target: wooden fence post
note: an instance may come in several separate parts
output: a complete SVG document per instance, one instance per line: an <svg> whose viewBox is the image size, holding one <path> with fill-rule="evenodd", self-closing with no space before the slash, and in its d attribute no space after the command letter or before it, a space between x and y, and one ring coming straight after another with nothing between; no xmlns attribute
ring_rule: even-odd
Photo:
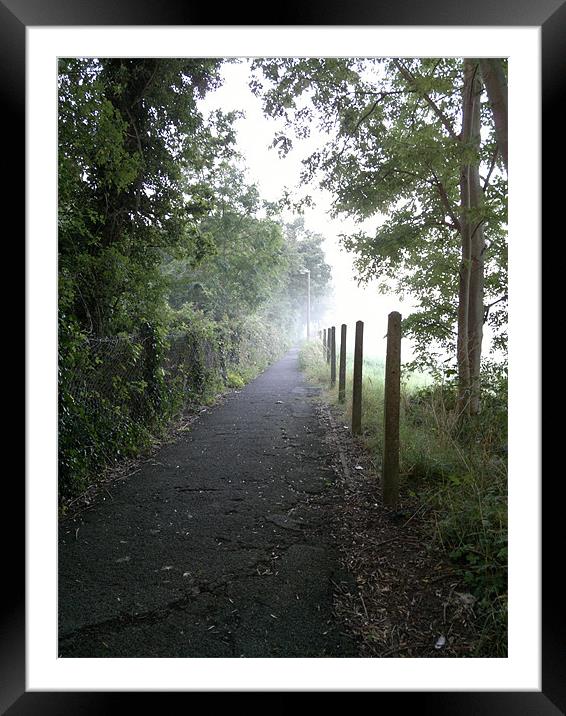
<svg viewBox="0 0 566 716"><path fill-rule="evenodd" d="M340 353L339 366L339 376L338 399L340 403L345 403L345 387L346 365L346 334L347 328L346 324L341 324L341 331Z"/></svg>
<svg viewBox="0 0 566 716"><path fill-rule="evenodd" d="M397 312L391 312L388 317L384 403L385 407L384 424L383 488L383 494L384 504L390 507L397 506L399 487L399 426L400 404L400 368L401 346L401 315Z"/></svg>
<svg viewBox="0 0 566 716"><path fill-rule="evenodd" d="M333 388L336 383L336 332L335 325L331 329L331 387Z"/></svg>
<svg viewBox="0 0 566 716"><path fill-rule="evenodd" d="M362 375L363 353L363 331L364 325L362 321L356 321L353 375L352 421L352 431L355 435L361 433L361 411L362 389Z"/></svg>

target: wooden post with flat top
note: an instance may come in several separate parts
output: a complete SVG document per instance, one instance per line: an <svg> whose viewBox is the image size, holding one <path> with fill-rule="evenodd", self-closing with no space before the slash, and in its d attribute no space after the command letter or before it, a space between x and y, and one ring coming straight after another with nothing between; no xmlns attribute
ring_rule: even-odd
<svg viewBox="0 0 566 716"><path fill-rule="evenodd" d="M335 387L336 381L336 335L335 337L336 330L334 325L331 329L331 363L330 361L331 369L331 388Z"/></svg>
<svg viewBox="0 0 566 716"><path fill-rule="evenodd" d="M386 506L393 507L397 505L399 489L399 427L400 405L401 331L401 315L397 312L391 312L388 317L386 364L385 368L384 411L384 444L383 467L383 499Z"/></svg>
<svg viewBox="0 0 566 716"><path fill-rule="evenodd" d="M362 375L363 353L363 330L364 324L361 320L356 322L354 355L353 376L352 418L352 433L357 434L361 434L361 412L362 390Z"/></svg>
<svg viewBox="0 0 566 716"><path fill-rule="evenodd" d="M342 324L341 329L340 355L339 362L339 376L338 399L340 403L345 403L345 388L346 366L346 334L347 328L346 324Z"/></svg>

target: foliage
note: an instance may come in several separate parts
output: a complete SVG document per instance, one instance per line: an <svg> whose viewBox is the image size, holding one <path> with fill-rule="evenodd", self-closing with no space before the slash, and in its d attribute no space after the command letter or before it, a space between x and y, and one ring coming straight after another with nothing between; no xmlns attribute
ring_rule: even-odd
<svg viewBox="0 0 566 716"><path fill-rule="evenodd" d="M59 387L59 430L58 439L60 496L75 494L85 488L89 475L104 465L134 454L150 443L152 429L160 425L166 414L165 406L166 390L161 362L164 345L163 337L149 324L145 324L143 333L134 340L124 337L95 341L79 337L68 330L70 323L63 320L63 328L60 332Z"/></svg>
<svg viewBox="0 0 566 716"><path fill-rule="evenodd" d="M169 303L175 310L186 304L191 304L216 320L237 320L259 311L271 322L293 335L299 334L299 327L305 321L306 291L305 269L309 269L313 310L312 321L324 311L324 298L329 289L330 268L325 262L322 247L323 237L308 230L301 216L286 225L278 219L274 207L261 200L257 186L247 183L244 170L235 165L225 163L218 168L212 185L216 199L214 208L199 224L200 231L208 237L213 250L197 266L185 259L170 258L163 264L163 272L169 283Z"/></svg>
<svg viewBox="0 0 566 716"><path fill-rule="evenodd" d="M59 425L60 491L63 498L80 492L99 469L146 447L185 406L210 402L227 386L240 387L281 354L288 344L285 332L292 315L274 321L275 298L290 288L296 266L305 259L315 273L329 275L318 243L312 239L306 252L288 241L272 207L261 200L256 186L247 183L243 171L232 161L234 113L203 116L198 101L220 84L220 59L170 59L85 58L59 60Z"/></svg>
<svg viewBox="0 0 566 716"><path fill-rule="evenodd" d="M262 316L256 315L241 321L233 327L233 346L237 346L238 351L232 350L230 362L234 370L246 383L259 374L289 349L291 341L288 333L280 330L278 326L267 321Z"/></svg>
<svg viewBox="0 0 566 716"><path fill-rule="evenodd" d="M215 322L190 306L185 306L173 325L175 332L165 336L163 330L146 323L138 336L126 336L77 342L75 335L67 342L62 338L61 351L70 350L60 362L59 419L59 486L61 499L66 500L83 491L101 469L125 457L137 455L161 435L171 420L192 406L213 403L217 395L228 388L240 388L284 353L290 346L284 337L257 317L229 324Z"/></svg>
<svg viewBox="0 0 566 716"><path fill-rule="evenodd" d="M170 259L164 266L164 274L168 277L170 286L169 301L174 308L184 303L191 302L217 319L246 315L258 309L271 295L273 291L281 282L287 266L284 242L280 226L272 217L259 215L265 208L256 185L247 185L243 171L233 164L223 163L215 173L211 185L215 203L211 210L199 223L199 231L208 238L212 251L197 265L186 259Z"/></svg>
<svg viewBox="0 0 566 716"><path fill-rule="evenodd" d="M219 155L223 154L232 142L231 117L219 114L207 121L198 110L197 99L219 84L218 60L105 59L62 59L59 68L59 265L62 298L69 314L75 316L82 330L92 335L114 335L121 331L136 332L144 320L159 322L163 305L164 282L158 270L164 251L177 251L197 261L211 249L198 228L198 220L208 210L212 197L205 178Z"/></svg>
<svg viewBox="0 0 566 716"><path fill-rule="evenodd" d="M311 300L311 321L320 321L326 312L331 288L331 267L326 263L322 244L325 237L309 230L305 225L304 218L299 215L283 226L288 264L286 279L274 295L270 303L277 308L280 321L287 317L290 333L299 336L302 324L306 322L307 272L309 272L309 277Z"/></svg>
<svg viewBox="0 0 566 716"><path fill-rule="evenodd" d="M481 414L466 423L459 433L454 430L452 408L457 396L454 382L443 385L420 379L419 375L406 375L403 381L400 421L400 498L415 497L426 507L431 534L439 543L460 574L463 584L475 598L480 627L476 648L478 656L506 656L507 644L507 384L505 369L492 364L483 374L484 408ZM383 452L383 392L384 366L380 360L363 360L362 416L363 438L379 466ZM329 389L329 370L319 343L314 341L301 349L300 364L309 379L326 387L326 398L339 407L336 389ZM347 370L345 416L351 416L351 396L352 374Z"/></svg>
<svg viewBox="0 0 566 716"><path fill-rule="evenodd" d="M411 295L418 303L418 310L404 321L404 333L414 339L420 366L437 369L440 355L449 352L454 367L458 297L458 279L461 256L459 189L461 164L473 149L459 141L463 63L459 60L430 58L404 61L381 59L336 58L255 60L251 88L262 98L266 114L285 120L287 129L276 136L274 144L283 156L293 148L293 134L302 138L315 123L328 140L304 161L303 184L314 181L332 193L334 214L346 214L361 222L370 219L379 223L374 233L364 229L341 238L345 247L356 255L355 265L360 281L376 280L379 290ZM472 221L481 222L488 241L483 255L485 264L486 321L494 333L493 349L505 349L507 262L506 235L506 181L498 166L493 118L484 95L481 110L483 140L480 147L480 160L484 183L484 199L481 216L470 217Z"/></svg>

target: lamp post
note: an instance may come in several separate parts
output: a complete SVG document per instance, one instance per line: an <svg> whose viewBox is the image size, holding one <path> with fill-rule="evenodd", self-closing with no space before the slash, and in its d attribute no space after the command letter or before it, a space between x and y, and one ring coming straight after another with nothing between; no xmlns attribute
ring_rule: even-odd
<svg viewBox="0 0 566 716"><path fill-rule="evenodd" d="M307 275L307 318L306 322L307 326L307 341L310 340L310 269L304 268L299 273Z"/></svg>

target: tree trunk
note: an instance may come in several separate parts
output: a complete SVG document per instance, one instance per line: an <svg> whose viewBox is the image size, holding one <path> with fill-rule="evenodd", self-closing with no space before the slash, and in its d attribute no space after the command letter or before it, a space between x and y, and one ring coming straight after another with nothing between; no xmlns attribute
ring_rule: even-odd
<svg viewBox="0 0 566 716"><path fill-rule="evenodd" d="M480 374L483 319L484 268L483 264L484 238L483 229L482 194L479 171L480 126L480 106L481 86L478 60L464 59L464 80L462 110L462 132L461 137L463 156L460 178L460 217L462 249L459 277L458 332L457 345L458 379L458 411L459 415L476 414L480 411Z"/></svg>
<svg viewBox="0 0 566 716"><path fill-rule="evenodd" d="M481 72L493 114L498 148L502 157L507 172L508 169L508 98L507 81L504 72L502 59L498 58L487 58L479 60Z"/></svg>
<svg viewBox="0 0 566 716"><path fill-rule="evenodd" d="M483 194L480 177L479 154L481 138L480 133L480 99L482 87L478 71L474 78L471 90L474 96L471 135L470 140L474 148L473 158L469 165L470 229L470 248L471 256L468 315L468 349L470 372L470 402L469 411L472 415L480 413L480 376L483 329L484 299L484 259L485 239L483 229L484 214L483 203Z"/></svg>
<svg viewBox="0 0 566 716"><path fill-rule="evenodd" d="M471 239L470 216L469 166L463 159L460 174L460 222L461 244L461 260L459 272L458 317L457 350L458 378L458 414L462 415L468 412L470 393L470 370L468 348L469 300L469 292L471 272ZM471 92L471 79L474 71L467 58L464 62L464 81L462 101L462 122L461 141L463 145L469 144L471 133L473 96Z"/></svg>
<svg viewBox="0 0 566 716"><path fill-rule="evenodd" d="M470 370L468 350L468 334L469 298L471 251L470 232L468 218L463 209L460 220L462 248L459 275L457 344L458 386L458 414L466 413L468 408L470 389ZM467 173L463 171L461 176L460 191L463 196L468 196L468 182ZM462 201L462 209L466 206Z"/></svg>

